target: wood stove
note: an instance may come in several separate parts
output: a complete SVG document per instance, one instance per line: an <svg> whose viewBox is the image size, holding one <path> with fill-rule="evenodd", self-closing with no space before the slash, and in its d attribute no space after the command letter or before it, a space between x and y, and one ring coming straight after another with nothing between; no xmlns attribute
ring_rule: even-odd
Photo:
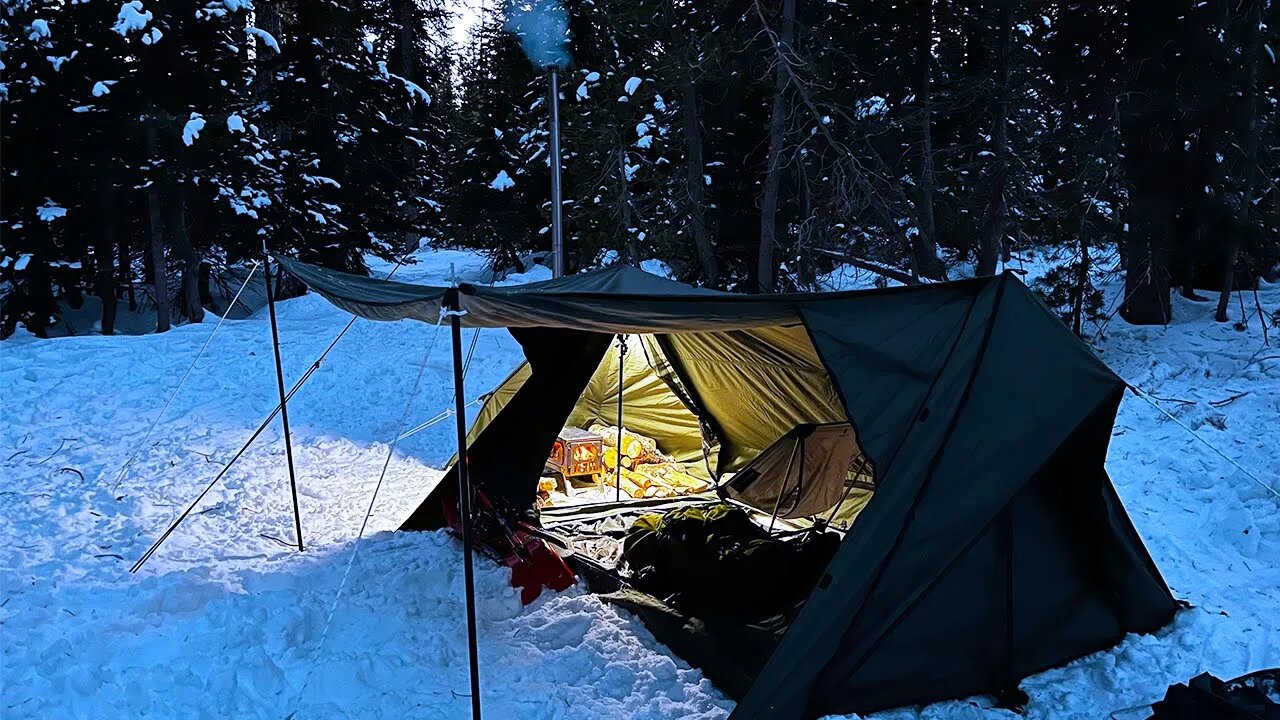
<svg viewBox="0 0 1280 720"><path fill-rule="evenodd" d="M567 481L576 478L584 478L595 482L603 469L603 440L600 435L584 430L566 427L560 433L554 443L546 465L546 470L558 474Z"/></svg>

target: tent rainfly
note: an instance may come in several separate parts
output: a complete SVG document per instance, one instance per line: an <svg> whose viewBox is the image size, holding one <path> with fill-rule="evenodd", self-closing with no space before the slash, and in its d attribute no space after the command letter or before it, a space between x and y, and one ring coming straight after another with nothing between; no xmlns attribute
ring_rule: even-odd
<svg viewBox="0 0 1280 720"><path fill-rule="evenodd" d="M653 374L670 385L678 402L660 398L636 417L670 429L668 444L688 459L699 458L711 476L778 463L769 456L808 436L848 455L849 427L873 475L834 556L802 605L776 622L736 628L731 620L688 617L652 598L630 604L658 637L738 700L733 720L795 718L869 711L977 694L1007 692L1026 676L1112 646L1128 632L1152 632L1170 622L1177 605L1138 536L1103 467L1112 427L1125 385L1012 274L931 285L850 292L745 296L687 286L623 266L520 286L435 288L349 275L281 259L287 269L336 306L367 319L437 321L445 299L461 306L463 326L510 329L528 361L488 400L470 434L467 454L471 483L511 508L532 508L548 449L571 416L594 414L608 422L611 392L629 396L652 377L609 386L611 346L617 334L637 339ZM448 475L402 527L411 530L439 528ZM831 493L817 486L786 501L789 516L831 506ZM746 663L737 649L749 636L759 660ZM727 493L745 500L768 487L732 487Z"/></svg>

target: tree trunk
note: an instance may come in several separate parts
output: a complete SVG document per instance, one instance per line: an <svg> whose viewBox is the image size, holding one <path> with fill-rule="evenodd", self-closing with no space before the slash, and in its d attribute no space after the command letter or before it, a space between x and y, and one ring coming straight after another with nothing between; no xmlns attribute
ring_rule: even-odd
<svg viewBox="0 0 1280 720"><path fill-rule="evenodd" d="M280 55L266 46L264 42L258 41L256 45L257 51L253 88L255 96L265 99L269 98L273 99L275 85L277 81L275 75L281 64ZM283 39L283 23L278 0L257 0L253 5L255 25L276 39L278 43Z"/></svg>
<svg viewBox="0 0 1280 720"><path fill-rule="evenodd" d="M212 268L209 262L201 261L198 274L198 292L201 305L211 308L215 314L221 315L225 314L218 307L212 292Z"/></svg>
<svg viewBox="0 0 1280 720"><path fill-rule="evenodd" d="M638 266L640 260L635 235L632 231L632 212L630 187L627 181L625 144L617 149L616 154L619 168L620 190L618 199L620 220L622 235L625 239L625 247L620 255L625 255L629 264Z"/></svg>
<svg viewBox="0 0 1280 720"><path fill-rule="evenodd" d="M809 172L803 160L798 154L795 160L795 177L799 207L799 218L796 250L793 255L798 288L811 289L816 286L816 274L812 257L813 237L817 232L816 223L812 222L813 212Z"/></svg>
<svg viewBox="0 0 1280 720"><path fill-rule="evenodd" d="M1089 244L1087 235L1089 227L1087 220L1088 214L1087 209L1081 216L1078 227L1077 238L1080 250L1080 262L1077 268L1076 285L1073 300L1071 323L1073 332L1078 336L1082 336L1082 329L1085 300L1090 286L1089 275L1091 268L1091 260Z"/></svg>
<svg viewBox="0 0 1280 720"><path fill-rule="evenodd" d="M101 335L113 335L118 306L116 289L114 280L116 269L115 254L117 243L115 229L115 212L114 181L110 157L103 153L98 157L97 190L99 213L97 221L100 232L95 250L95 291L102 302L101 327Z"/></svg>
<svg viewBox="0 0 1280 720"><path fill-rule="evenodd" d="M1129 4L1125 37L1125 60L1131 75L1118 112L1123 149L1123 166L1131 187L1126 213L1127 230L1122 240L1125 271L1124 295L1119 313L1132 324L1167 324L1170 319L1170 242L1174 219L1173 204L1182 167L1183 129L1178 125L1177 74L1174 70L1178 49L1166 39L1181 20L1177 6L1161 0L1137 0Z"/></svg>
<svg viewBox="0 0 1280 720"><path fill-rule="evenodd" d="M1257 178L1257 160L1259 140L1258 112L1256 98L1257 93L1263 0L1246 0L1247 6L1246 23L1249 33L1248 40L1244 50L1246 86L1243 99L1245 132L1242 163L1246 169L1239 206L1236 213L1236 221L1229 234L1224 265L1222 285L1214 319L1225 323L1228 319L1227 311L1231 293L1235 284L1237 266L1241 247L1253 231L1252 209Z"/></svg>
<svg viewBox="0 0 1280 720"><path fill-rule="evenodd" d="M919 176L917 180L917 233L910 239L915 266L922 276L938 280L946 279L945 269L937 254L937 240L934 210L935 178L933 159L932 132L932 118L933 106L931 76L932 72L932 43L934 27L934 0L921 0L921 31L918 39L917 54L920 76L917 94L920 106L921 163Z"/></svg>
<svg viewBox="0 0 1280 720"><path fill-rule="evenodd" d="M1010 88L1009 60L1012 30L1014 0L999 0L998 16L996 29L998 34L992 140L994 147L995 157L989 182L989 197L983 215L976 273L980 276L994 275L998 266L1007 220L1007 209L1006 188L1008 175L1009 153L1007 129Z"/></svg>
<svg viewBox="0 0 1280 720"><path fill-rule="evenodd" d="M51 277L48 260L42 251L37 251L29 261L24 273L27 316L26 325L28 330L37 337L47 338L51 321L56 319L58 310ZM52 247L52 241L44 247ZM49 223L40 223L46 227Z"/></svg>
<svg viewBox="0 0 1280 720"><path fill-rule="evenodd" d="M170 244L181 260L181 288L180 313L189 322L198 323L203 321L204 311L199 290L200 254L191 241L186 226L186 213L185 209L186 185L175 180L166 182L167 190L164 194L163 208L165 215L165 226Z"/></svg>
<svg viewBox="0 0 1280 720"><path fill-rule="evenodd" d="M1126 240L1125 265L1125 297L1121 307L1121 314L1129 323L1141 325L1167 324L1171 320L1169 258L1168 238L1171 232L1172 207L1168 195L1157 193L1139 193L1135 187L1130 209L1131 216L1129 236Z"/></svg>
<svg viewBox="0 0 1280 720"><path fill-rule="evenodd" d="M705 201L705 170L699 113L699 99L694 77L690 74L682 84L682 108L687 150L686 157L688 204L691 232L704 277L708 285L717 286L720 279L719 266L714 247L706 222Z"/></svg>
<svg viewBox="0 0 1280 720"><path fill-rule="evenodd" d="M412 81L416 81L415 64L414 60L415 52L415 39L413 10L414 0L392 0L392 4L398 26L396 40L397 74Z"/></svg>
<svg viewBox="0 0 1280 720"><path fill-rule="evenodd" d="M782 175L782 160L785 118L785 98L789 79L788 70L783 64L785 59L779 59L775 68L775 85L770 118L768 155L761 202L760 231L757 278L759 292L773 292L775 288L775 277L777 266L775 255L779 193ZM791 56L794 39L794 29L796 10L796 0L783 0L781 21L778 38L780 54L786 59Z"/></svg>
<svg viewBox="0 0 1280 720"><path fill-rule="evenodd" d="M170 328L170 307L168 295L165 255L165 232L162 213L158 178L154 178L147 188L147 201L151 240L151 259L152 275L157 313L156 332L167 332ZM145 120L146 155L154 163L159 151L158 132L158 121L153 107Z"/></svg>

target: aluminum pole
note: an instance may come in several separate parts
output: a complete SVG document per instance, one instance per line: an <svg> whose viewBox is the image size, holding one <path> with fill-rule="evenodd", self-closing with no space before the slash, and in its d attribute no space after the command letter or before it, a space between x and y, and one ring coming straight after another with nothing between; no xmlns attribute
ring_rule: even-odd
<svg viewBox="0 0 1280 720"><path fill-rule="evenodd" d="M560 140L559 95L558 69L552 65L550 69L550 109L551 115L550 126L551 148L550 154L551 172L551 200L553 276L558 278L565 274L562 217L561 159Z"/></svg>

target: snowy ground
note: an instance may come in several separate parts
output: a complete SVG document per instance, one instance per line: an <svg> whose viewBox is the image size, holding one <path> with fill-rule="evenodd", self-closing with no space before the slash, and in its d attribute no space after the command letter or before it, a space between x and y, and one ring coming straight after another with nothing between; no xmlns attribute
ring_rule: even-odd
<svg viewBox="0 0 1280 720"><path fill-rule="evenodd" d="M459 551L446 535L390 533L432 486L451 451L452 425L445 421L400 442L327 637L323 632L363 515L435 326L358 322L290 405L307 553L282 546L294 537L279 424L268 431L138 575L127 570L276 404L268 324L260 314L226 322L122 480L116 478L217 320L158 335L40 339L20 335L0 345L0 647L0 715L6 718L109 717L467 717L469 704ZM1280 501L1137 398L1127 399L1117 425L1108 467L1134 520L1171 587L1195 606L1156 636L1127 638L1121 646L1027 680L1030 718L1095 718L1155 700L1167 684L1207 670L1225 678L1280 663ZM494 718L724 718L733 703L655 641L638 621L578 590L544 598L524 610L501 569L483 561L477 565L485 711ZM1128 379L1163 399L1166 409L1266 482L1280 487L1276 437L1280 422L1280 341L1265 349L1256 320L1244 333L1210 321L1211 307L1178 299L1171 327L1137 329L1113 322L1100 346L1103 358ZM318 298L307 296L280 304L287 379L298 378L348 318ZM447 331L441 331L407 415L415 425L451 406ZM497 384L521 357L509 334L484 331L466 382L471 398ZM438 283L454 262L460 275L484 273L475 256L445 251L399 271L397 278ZM975 699L884 713L881 719L1013 717ZM1262 292L1264 307L1280 308L1280 286Z"/></svg>

